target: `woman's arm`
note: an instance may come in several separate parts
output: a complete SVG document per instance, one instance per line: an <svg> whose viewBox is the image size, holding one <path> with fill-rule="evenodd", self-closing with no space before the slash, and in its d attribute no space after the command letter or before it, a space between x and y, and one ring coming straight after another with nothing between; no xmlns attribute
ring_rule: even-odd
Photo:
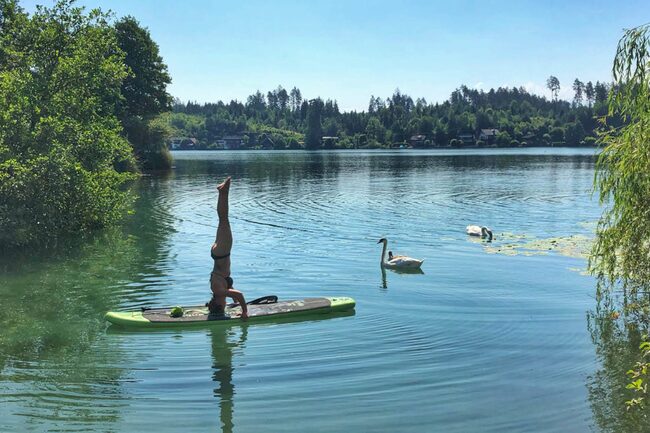
<svg viewBox="0 0 650 433"><path fill-rule="evenodd" d="M246 301L245 300L243 293L231 287L226 293L226 295L234 300L240 305L242 310L241 319L245 320L248 318Z"/></svg>

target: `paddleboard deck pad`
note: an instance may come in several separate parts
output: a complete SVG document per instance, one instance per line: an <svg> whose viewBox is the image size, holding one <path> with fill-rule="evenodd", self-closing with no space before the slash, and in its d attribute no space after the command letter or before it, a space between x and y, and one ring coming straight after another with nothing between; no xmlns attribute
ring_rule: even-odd
<svg viewBox="0 0 650 433"><path fill-rule="evenodd" d="M245 322L240 321L241 307L237 305L226 305L225 314L210 314L206 306L192 306L182 307L184 311L182 317L171 317L171 307L145 309L141 311L107 312L104 319L113 324L125 327L158 327L223 324L236 322L243 323L269 321L285 318L343 312L353 310L355 306L354 299L347 297L325 297L321 298L309 298L247 305L249 319Z"/></svg>

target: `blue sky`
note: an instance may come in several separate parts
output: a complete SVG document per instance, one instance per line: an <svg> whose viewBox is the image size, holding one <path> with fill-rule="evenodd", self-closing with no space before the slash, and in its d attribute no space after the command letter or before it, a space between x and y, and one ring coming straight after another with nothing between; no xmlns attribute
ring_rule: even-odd
<svg viewBox="0 0 650 433"><path fill-rule="evenodd" d="M173 81L168 91L179 99L203 102L234 99L243 100L258 89L265 92L280 85L288 89L296 85L306 98L320 97L336 99L342 109L366 110L370 95L387 97L397 88L415 98L424 96L429 102L444 101L460 84L485 89L501 86L525 86L529 91L549 96L544 84L549 75L556 75L562 84L561 98L572 99L571 83L577 77L584 81L608 81L617 42L623 29L650 22L650 4L649 0L479 1L357 1L328 0L288 1L126 0L82 0L79 4L113 11L118 16L133 15L149 30L169 68ZM35 3L51 5L50 0L30 1L20 1L29 12Z"/></svg>

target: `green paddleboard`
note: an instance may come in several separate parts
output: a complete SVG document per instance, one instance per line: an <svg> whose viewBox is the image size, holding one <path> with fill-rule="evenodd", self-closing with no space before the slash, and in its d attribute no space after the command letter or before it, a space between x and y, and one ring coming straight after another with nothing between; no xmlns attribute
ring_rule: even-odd
<svg viewBox="0 0 650 433"><path fill-rule="evenodd" d="M141 311L130 311L118 312L110 311L105 314L105 319L111 323L122 327L145 328L168 327L205 326L245 323L267 322L287 318L317 316L327 314L352 311L355 307L354 299L347 297L324 297L322 298L309 298L247 305L248 309L248 320L244 322L240 320L241 307L230 305L226 307L225 315L210 315L206 306L183 306L183 315L179 317L171 317L171 311L173 307L145 309Z"/></svg>

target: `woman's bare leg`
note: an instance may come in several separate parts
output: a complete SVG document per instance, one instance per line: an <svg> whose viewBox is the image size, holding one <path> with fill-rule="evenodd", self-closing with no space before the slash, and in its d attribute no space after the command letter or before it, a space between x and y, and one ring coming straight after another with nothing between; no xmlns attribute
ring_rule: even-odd
<svg viewBox="0 0 650 433"><path fill-rule="evenodd" d="M219 221L215 242L212 248L213 255L218 257L230 254L233 242L231 229L228 216L229 210L228 198L231 179L229 176L224 182L217 186L219 193L217 206L217 210ZM219 264L215 262L215 267L219 267ZM225 262L226 258L218 260L219 261L224 260Z"/></svg>
<svg viewBox="0 0 650 433"><path fill-rule="evenodd" d="M223 314L225 308L227 291L230 289L227 279L230 275L230 259L229 255L232 247L232 235L228 217L228 197L231 178L229 177L216 187L219 193L217 205L217 211L219 220L216 237L211 249L211 254L214 260L213 270L210 280L210 285L213 296L208 305L210 312L216 314Z"/></svg>
<svg viewBox="0 0 650 433"><path fill-rule="evenodd" d="M211 301L207 304L211 314L222 314L225 310L226 300L226 296L233 298L236 302L240 304L242 310L241 317L242 320L247 320L248 316L246 302L243 294L232 287L232 279L229 279L230 273L230 254L233 242L231 229L228 216L229 207L228 202L229 189L231 181L231 177L227 177L224 182L217 186L219 193L217 205L217 210L219 221L216 238L211 251L214 261L214 268L210 281L213 294Z"/></svg>

